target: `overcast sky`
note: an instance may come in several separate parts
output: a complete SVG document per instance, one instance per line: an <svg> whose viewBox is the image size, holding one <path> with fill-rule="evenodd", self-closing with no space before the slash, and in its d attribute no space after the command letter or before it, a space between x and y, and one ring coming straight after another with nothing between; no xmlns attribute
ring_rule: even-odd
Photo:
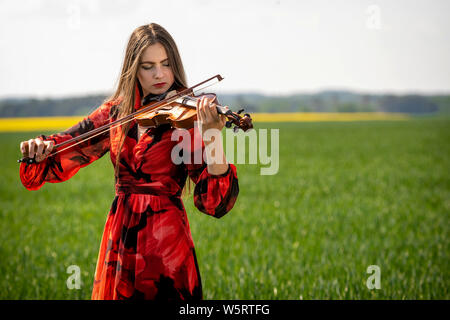
<svg viewBox="0 0 450 320"><path fill-rule="evenodd" d="M217 92L255 92L269 94L286 94L296 92L314 92L327 89L345 89L370 93L450 93L450 1L446 0L337 0L333 1L279 0L160 1L100 0L28 0L0 0L0 97L35 96L61 96L111 92L115 86L129 35L138 26L152 22L159 23L171 33L178 45L188 77L188 83L192 85L219 72L226 79L213 88Z"/></svg>

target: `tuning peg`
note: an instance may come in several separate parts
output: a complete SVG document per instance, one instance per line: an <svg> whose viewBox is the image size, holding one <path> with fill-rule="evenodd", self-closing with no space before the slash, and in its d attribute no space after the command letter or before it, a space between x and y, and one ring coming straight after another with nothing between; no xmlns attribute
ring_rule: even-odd
<svg viewBox="0 0 450 320"><path fill-rule="evenodd" d="M233 132L236 133L238 132L240 127L236 126L233 128Z"/></svg>
<svg viewBox="0 0 450 320"><path fill-rule="evenodd" d="M228 128L230 128L232 124L232 121L226 121L225 126Z"/></svg>
<svg viewBox="0 0 450 320"><path fill-rule="evenodd" d="M239 114L245 110L243 109L241 109L237 111L237 114Z"/></svg>

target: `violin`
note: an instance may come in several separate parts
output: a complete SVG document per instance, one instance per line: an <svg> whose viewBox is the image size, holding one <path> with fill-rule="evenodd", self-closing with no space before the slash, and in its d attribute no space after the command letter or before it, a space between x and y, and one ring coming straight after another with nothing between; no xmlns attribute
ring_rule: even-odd
<svg viewBox="0 0 450 320"><path fill-rule="evenodd" d="M237 132L241 128L244 132L253 128L251 116L246 112L243 116L239 115L244 111L244 109L234 112L218 103L216 95L211 93L195 96L193 89L213 80L222 81L223 77L216 75L189 88L183 89L172 96L159 101L146 104L137 111L119 119L70 139L54 146L48 157L65 150L98 135L109 131L111 127L120 125L132 120L136 120L139 125L146 127L157 127L164 124L170 124L172 127L182 129L189 129L193 127L194 123L197 119L197 101L204 96L212 96L216 102L216 108L219 114L225 115L228 119L225 125L228 129L234 124L233 132ZM17 161L24 162L29 164L36 163L35 156L33 158L25 157ZM68 147L58 150L62 147L68 145Z"/></svg>
<svg viewBox="0 0 450 320"><path fill-rule="evenodd" d="M189 129L193 127L194 123L197 119L197 101L203 97L206 96L212 97L217 102L217 98L215 94L208 93L197 96L187 96L176 99L170 103L138 115L135 118L139 125L146 127L156 127L160 125L169 123L172 127L182 129ZM225 107L217 103L216 102L216 108L219 114L227 116L228 120L225 125L229 129L234 123L235 127L233 129L235 133L241 128L244 132L252 128L253 128L251 116L246 112L243 117L239 115L245 110L243 108L236 113Z"/></svg>

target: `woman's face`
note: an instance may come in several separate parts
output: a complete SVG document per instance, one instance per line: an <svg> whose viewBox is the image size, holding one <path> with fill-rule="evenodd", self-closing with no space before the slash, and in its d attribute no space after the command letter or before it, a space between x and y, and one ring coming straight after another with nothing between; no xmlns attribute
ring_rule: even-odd
<svg viewBox="0 0 450 320"><path fill-rule="evenodd" d="M165 48L159 43L150 46L144 50L138 69L137 77L142 87L144 96L150 94L161 94L167 91L172 85L174 81L174 77Z"/></svg>

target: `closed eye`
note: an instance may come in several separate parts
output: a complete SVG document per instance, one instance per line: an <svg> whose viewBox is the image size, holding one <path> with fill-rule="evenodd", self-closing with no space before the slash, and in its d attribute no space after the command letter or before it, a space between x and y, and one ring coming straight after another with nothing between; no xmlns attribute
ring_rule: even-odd
<svg viewBox="0 0 450 320"><path fill-rule="evenodd" d="M145 65L147 66L143 66L141 67L145 70L149 70L154 68L154 65L149 65L151 66ZM168 67L170 66L169 62L166 62L162 64L163 65L161 66Z"/></svg>

